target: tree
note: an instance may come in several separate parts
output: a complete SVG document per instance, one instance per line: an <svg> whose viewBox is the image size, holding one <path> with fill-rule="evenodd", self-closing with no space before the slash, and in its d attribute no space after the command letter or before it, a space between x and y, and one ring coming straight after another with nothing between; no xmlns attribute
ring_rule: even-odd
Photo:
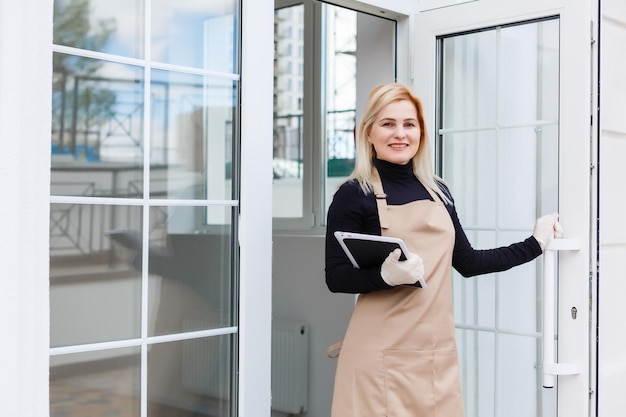
<svg viewBox="0 0 626 417"><path fill-rule="evenodd" d="M56 52L53 57L53 138L55 133L59 153L66 153L65 137L68 130L70 134L70 153L76 154L77 137L80 130L85 136L85 143L91 129L97 129L112 117L117 95L113 91L98 86L98 82L93 82L102 65L101 61ZM95 51L101 51L116 30L116 22L112 19L103 19L92 22L90 0L54 0L54 44Z"/></svg>

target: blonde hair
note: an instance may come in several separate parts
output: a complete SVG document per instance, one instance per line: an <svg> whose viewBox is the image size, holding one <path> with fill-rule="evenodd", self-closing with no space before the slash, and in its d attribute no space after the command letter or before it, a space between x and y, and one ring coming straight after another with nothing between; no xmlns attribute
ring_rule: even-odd
<svg viewBox="0 0 626 417"><path fill-rule="evenodd" d="M427 187L439 195L444 202L451 204L450 200L440 186L445 183L441 178L435 175L432 162L430 141L427 133L421 101L407 86L399 83L390 83L377 86L368 95L363 111L363 115L357 129L356 146L356 156L355 167L348 180L356 179L366 194L373 192L372 183L373 160L376 155L373 145L368 142L367 138L376 119L381 110L389 104L396 101L407 100L414 104L421 133L418 151L411 161L415 176Z"/></svg>

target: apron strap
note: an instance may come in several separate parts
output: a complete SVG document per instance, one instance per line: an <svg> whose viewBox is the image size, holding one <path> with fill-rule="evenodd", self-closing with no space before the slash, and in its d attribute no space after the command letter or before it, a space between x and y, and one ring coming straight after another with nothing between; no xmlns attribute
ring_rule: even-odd
<svg viewBox="0 0 626 417"><path fill-rule="evenodd" d="M338 357L339 356L343 341L338 342L331 345L327 348L326 353L328 357L333 359Z"/></svg>
<svg viewBox="0 0 626 417"><path fill-rule="evenodd" d="M424 187L430 195L432 198L434 202L438 203L443 204L443 203L439 195L435 192L431 188L427 186L422 183Z"/></svg>
<svg viewBox="0 0 626 417"><path fill-rule="evenodd" d="M379 220L381 225L381 229L384 230L389 228L389 222L387 202L386 197L387 197L383 190L382 183L377 170L373 168L372 173L372 184L373 190L376 200L378 210Z"/></svg>

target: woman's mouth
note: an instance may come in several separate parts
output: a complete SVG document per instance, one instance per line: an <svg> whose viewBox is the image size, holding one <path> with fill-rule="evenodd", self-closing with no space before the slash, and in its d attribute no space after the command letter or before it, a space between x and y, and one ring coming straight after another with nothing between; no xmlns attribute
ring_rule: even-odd
<svg viewBox="0 0 626 417"><path fill-rule="evenodd" d="M391 147L393 149L403 149L409 146L407 145L409 144L400 143L402 144L390 144L389 147Z"/></svg>

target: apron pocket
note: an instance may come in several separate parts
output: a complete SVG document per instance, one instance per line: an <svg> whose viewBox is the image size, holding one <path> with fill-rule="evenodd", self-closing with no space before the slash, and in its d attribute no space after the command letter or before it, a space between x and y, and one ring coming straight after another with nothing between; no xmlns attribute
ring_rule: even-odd
<svg viewBox="0 0 626 417"><path fill-rule="evenodd" d="M385 350L384 355L385 381L385 391L387 410L386 417L429 416L435 416L435 403L433 382L434 360L432 351L419 351Z"/></svg>
<svg viewBox="0 0 626 417"><path fill-rule="evenodd" d="M458 360L457 350L422 351L385 350L384 355L385 379L385 392L387 407L387 417L427 416L432 417L464 417L463 401L460 388Z"/></svg>

